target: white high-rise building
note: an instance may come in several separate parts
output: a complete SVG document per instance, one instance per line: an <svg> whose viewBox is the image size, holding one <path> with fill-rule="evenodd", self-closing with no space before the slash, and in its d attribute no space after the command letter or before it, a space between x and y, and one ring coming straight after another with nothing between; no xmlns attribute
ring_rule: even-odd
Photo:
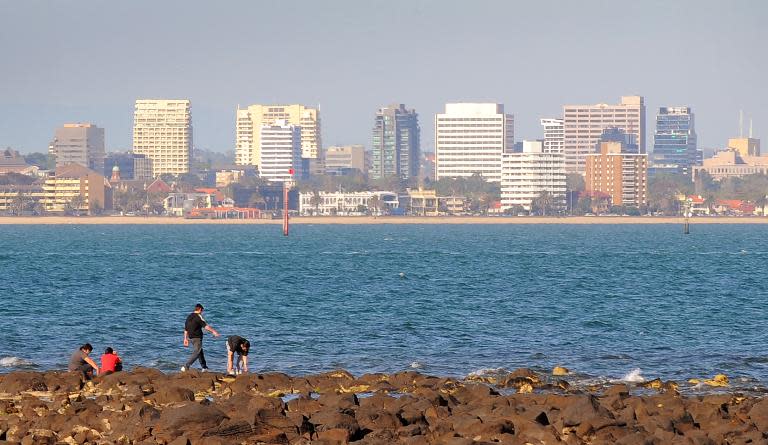
<svg viewBox="0 0 768 445"><path fill-rule="evenodd" d="M300 104L284 105L269 105L255 104L243 109L238 108L236 112L236 138L235 163L241 165L258 165L257 160L260 156L259 152L261 133L261 128L266 125L276 125L278 121L284 121L291 125L301 127L301 139L302 157L310 167L313 173L322 173L322 162L323 158L319 108L310 108Z"/></svg>
<svg viewBox="0 0 768 445"><path fill-rule="evenodd" d="M645 108L643 96L622 96L620 104L564 105L564 151L566 158L566 168L568 172L584 173L586 155L595 153L598 142L604 130L608 128L618 128L627 133L635 136L639 153L646 153L645 118Z"/></svg>
<svg viewBox="0 0 768 445"><path fill-rule="evenodd" d="M273 125L263 125L260 129L260 139L259 156L256 160L259 167L259 176L270 181L285 181L294 178L300 178L302 173L301 127L292 125L283 120L279 120Z"/></svg>
<svg viewBox="0 0 768 445"><path fill-rule="evenodd" d="M555 118L544 118L540 120L540 122L544 129L543 151L546 153L564 153L564 120Z"/></svg>
<svg viewBox="0 0 768 445"><path fill-rule="evenodd" d="M435 178L468 177L478 173L488 181L501 182L501 159L504 152L512 150L514 143L514 118L512 114L505 114L503 104L487 103L450 103L445 105L445 113L437 114L435 118L435 159L436 167Z"/></svg>
<svg viewBox="0 0 768 445"><path fill-rule="evenodd" d="M562 153L545 152L543 141L523 141L523 152L504 153L502 165L501 194L501 209L509 209L518 204L530 212L533 201L541 196L543 192L548 192L552 198L552 206L561 209L565 202L566 186L566 175L564 157Z"/></svg>
<svg viewBox="0 0 768 445"><path fill-rule="evenodd" d="M143 154L152 161L153 176L168 174L178 175L189 173L193 142L193 134L191 118L191 104L189 99L151 99L149 100L137 100L135 106L133 134L133 152L137 154Z"/></svg>

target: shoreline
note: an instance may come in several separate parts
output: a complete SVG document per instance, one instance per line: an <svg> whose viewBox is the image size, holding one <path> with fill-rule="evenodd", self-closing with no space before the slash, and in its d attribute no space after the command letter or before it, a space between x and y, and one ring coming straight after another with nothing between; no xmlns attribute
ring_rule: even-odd
<svg viewBox="0 0 768 445"><path fill-rule="evenodd" d="M408 225L414 224L431 225L553 225L561 224L582 225L670 224L682 225L685 220L681 217L631 217L625 216L533 217L445 216L431 217L399 216L374 217L366 216L333 216L305 217L291 217L290 224L301 225ZM0 225L200 225L282 225L282 219L188 219L176 217L102 216L52 216L30 217L2 216L0 220ZM768 217L740 217L727 216L723 217L695 217L690 219L690 225L705 224L740 224L753 225L768 224Z"/></svg>
<svg viewBox="0 0 768 445"><path fill-rule="evenodd" d="M447 378L408 371L391 374L367 374L356 377L343 369L313 375L293 376L281 373L245 374L236 377L195 371L166 374L151 368L137 368L84 381L80 373L55 372L16 372L0 375L0 439L14 443L118 443L128 445L148 443L219 444L263 443L272 444L384 445L389 444L432 445L511 444L714 443L764 443L768 424L768 398L748 396L732 391L701 395L680 395L674 382L619 383L598 389L569 387L567 370L555 368L550 376L522 368L509 373L496 380Z"/></svg>

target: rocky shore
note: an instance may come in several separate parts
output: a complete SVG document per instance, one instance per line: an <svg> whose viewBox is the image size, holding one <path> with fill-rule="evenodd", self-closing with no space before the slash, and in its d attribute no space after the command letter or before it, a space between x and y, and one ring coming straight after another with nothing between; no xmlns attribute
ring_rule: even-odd
<svg viewBox="0 0 768 445"><path fill-rule="evenodd" d="M542 375L523 368L501 376L461 380L429 376L414 372L353 376L345 371L298 377L277 373L241 375L235 378L219 374L195 372L165 374L155 369L139 368L84 382L78 374L59 372L16 372L0 376L0 444L206 444L410 444L414 445L525 444L768 444L768 399L729 393L682 397L674 383L656 381L643 384L581 389L570 388L565 370L554 370L563 376Z"/></svg>

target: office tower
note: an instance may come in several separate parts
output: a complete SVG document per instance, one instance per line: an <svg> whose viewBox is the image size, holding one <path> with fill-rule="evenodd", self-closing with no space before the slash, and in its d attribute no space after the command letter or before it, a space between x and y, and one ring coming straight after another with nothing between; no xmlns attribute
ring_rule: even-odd
<svg viewBox="0 0 768 445"><path fill-rule="evenodd" d="M566 190L566 176L564 158L563 153L549 152L545 151L544 141L523 141L522 152L510 152L502 154L501 193L501 209L509 209L518 204L530 212L532 202L546 191L553 197L553 207L560 208L564 206Z"/></svg>
<svg viewBox="0 0 768 445"><path fill-rule="evenodd" d="M620 104L568 105L564 105L564 151L566 159L566 171L584 173L586 155L594 152L595 147L604 129L612 127L622 129L627 133L635 135L638 146L639 153L646 153L645 132L645 108L643 96L622 96Z"/></svg>
<svg viewBox="0 0 768 445"><path fill-rule="evenodd" d="M544 118L539 121L544 128L543 152L547 153L563 153L564 149L564 120L556 118Z"/></svg>
<svg viewBox="0 0 768 445"><path fill-rule="evenodd" d="M153 176L165 174L179 175L190 172L190 162L193 143L193 131L191 117L191 102L186 99L150 99L146 100L137 100L135 106L133 136L133 153L144 155L151 160Z"/></svg>
<svg viewBox="0 0 768 445"><path fill-rule="evenodd" d="M120 176L121 180L145 180L153 178L152 169L152 161L146 155L142 155L129 152L125 153L110 153L105 159L103 172L105 177L110 177L115 166L119 167Z"/></svg>
<svg viewBox="0 0 768 445"><path fill-rule="evenodd" d="M273 124L260 126L260 132L258 156L256 160L260 176L271 181L283 181L300 178L302 173L301 127L292 125L284 120L278 120ZM293 169L293 175L289 172Z"/></svg>
<svg viewBox="0 0 768 445"><path fill-rule="evenodd" d="M418 116L414 109L407 110L403 104L395 104L378 109L375 119L372 137L372 165L369 175L372 179L377 179L395 176L406 180L412 178L418 177L420 158L420 129L418 123Z"/></svg>
<svg viewBox="0 0 768 445"><path fill-rule="evenodd" d="M654 136L654 149L651 159L653 164L666 164L677 165L680 172L689 172L692 165L696 165L697 155L697 144L693 113L690 107L661 107L656 118L656 130Z"/></svg>
<svg viewBox="0 0 768 445"><path fill-rule="evenodd" d="M435 116L435 154L436 168L435 179L462 177L468 177L479 173L486 181L501 182L501 174L502 154L513 149L514 141L514 118L512 114L505 114L503 104L489 103L450 103L445 105L445 112Z"/></svg>
<svg viewBox="0 0 768 445"><path fill-rule="evenodd" d="M56 129L54 138L49 147L49 153L56 158L56 168L72 163L76 163L87 168L100 172L103 170L105 154L105 144L104 129L89 123L70 123Z"/></svg>
<svg viewBox="0 0 768 445"><path fill-rule="evenodd" d="M367 155L363 145L348 145L344 146L334 146L328 147L325 151L325 170L326 174L332 174L339 175L351 169L356 169L363 173L367 172Z"/></svg>
<svg viewBox="0 0 768 445"><path fill-rule="evenodd" d="M312 108L297 104L289 105L269 105L255 104L242 109L238 108L236 112L236 144L235 163L239 165L253 165L258 166L261 134L262 127L275 125L279 121L283 121L289 125L300 127L301 135L300 141L302 153L301 157L306 160L313 175L322 172L322 159L323 159L319 108Z"/></svg>
<svg viewBox="0 0 768 445"><path fill-rule="evenodd" d="M599 152L585 155L585 179L587 191L604 193L610 195L612 205L619 206L638 207L647 205L647 172L648 154L632 153L621 141L605 141L598 144Z"/></svg>

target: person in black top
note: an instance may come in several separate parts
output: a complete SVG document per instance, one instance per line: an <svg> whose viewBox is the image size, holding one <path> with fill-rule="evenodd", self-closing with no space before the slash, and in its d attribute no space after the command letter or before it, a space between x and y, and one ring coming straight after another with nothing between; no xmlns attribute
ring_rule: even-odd
<svg viewBox="0 0 768 445"><path fill-rule="evenodd" d="M196 304L194 312L187 317L185 324L183 344L186 348L191 341L193 349L191 354L185 365L181 367L181 371L184 372L189 369L192 364L198 359L204 372L208 369L204 354L202 347L203 329L208 331L217 338L220 334L203 319L202 314L204 308L200 303Z"/></svg>
<svg viewBox="0 0 768 445"><path fill-rule="evenodd" d="M227 337L227 352L228 356L227 367L227 373L231 374L248 373L248 362L247 358L250 347L250 344L248 340L242 337L235 335ZM236 352L238 355L237 362L233 368L233 359Z"/></svg>

